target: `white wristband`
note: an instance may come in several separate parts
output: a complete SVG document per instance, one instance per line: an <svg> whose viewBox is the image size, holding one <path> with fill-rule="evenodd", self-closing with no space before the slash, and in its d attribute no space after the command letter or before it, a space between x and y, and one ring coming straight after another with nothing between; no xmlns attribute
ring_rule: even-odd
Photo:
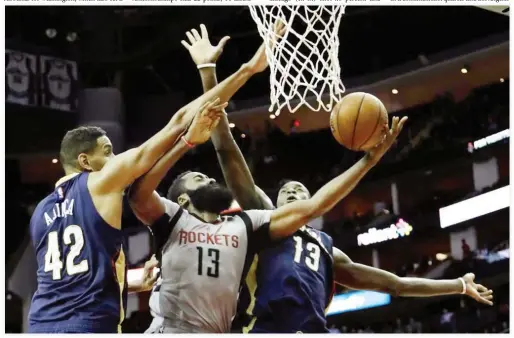
<svg viewBox="0 0 514 338"><path fill-rule="evenodd" d="M467 288L466 284L463 278L458 278L461 282L462 283L463 291L462 290L461 294L466 294Z"/></svg>
<svg viewBox="0 0 514 338"><path fill-rule="evenodd" d="M204 63L206 64L201 64L197 66L198 69L211 68L215 68L216 66L216 64L214 63Z"/></svg>

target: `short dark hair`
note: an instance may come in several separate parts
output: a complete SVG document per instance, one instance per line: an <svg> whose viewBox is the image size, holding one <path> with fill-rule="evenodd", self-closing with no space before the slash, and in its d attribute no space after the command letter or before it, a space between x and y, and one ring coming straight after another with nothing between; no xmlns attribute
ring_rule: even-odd
<svg viewBox="0 0 514 338"><path fill-rule="evenodd" d="M60 154L60 159L63 167L77 167L77 158L79 154L91 152L97 145L97 139L102 136L106 136L106 132L102 128L94 126L81 126L67 132L63 138L61 143Z"/></svg>
<svg viewBox="0 0 514 338"><path fill-rule="evenodd" d="M294 182L293 181L292 179L283 179L279 181L278 187L277 191L281 191L279 190L285 185L290 182Z"/></svg>
<svg viewBox="0 0 514 338"><path fill-rule="evenodd" d="M178 201L178 197L187 191L184 184L183 177L188 174L192 172L190 171L186 171L177 176L171 185L169 189L167 194L167 198L173 202L177 203Z"/></svg>

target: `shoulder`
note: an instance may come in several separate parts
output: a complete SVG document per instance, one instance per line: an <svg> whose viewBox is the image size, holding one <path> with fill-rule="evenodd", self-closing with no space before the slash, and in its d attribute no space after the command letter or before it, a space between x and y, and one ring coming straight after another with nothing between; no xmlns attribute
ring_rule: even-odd
<svg viewBox="0 0 514 338"><path fill-rule="evenodd" d="M333 239L330 235L325 232L317 230L320 236L321 237L326 240L330 242L331 244L333 243Z"/></svg>
<svg viewBox="0 0 514 338"><path fill-rule="evenodd" d="M241 216L243 219L248 218L250 221L252 225L254 231L262 227L263 226L269 226L269 225L271 221L271 217L274 210L249 210L241 213Z"/></svg>
<svg viewBox="0 0 514 338"><path fill-rule="evenodd" d="M183 215L189 215L189 213L179 205L176 203L164 197L159 196L160 203L164 206L166 214L168 214L172 219L175 215L179 218Z"/></svg>

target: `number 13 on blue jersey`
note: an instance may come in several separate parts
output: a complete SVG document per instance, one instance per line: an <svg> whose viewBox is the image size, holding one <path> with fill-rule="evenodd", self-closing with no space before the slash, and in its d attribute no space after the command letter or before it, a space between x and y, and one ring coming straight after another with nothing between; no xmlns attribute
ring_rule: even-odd
<svg viewBox="0 0 514 338"><path fill-rule="evenodd" d="M314 271L318 271L319 267L319 263L321 251L319 246L311 242L307 242L304 249L303 241L300 236L294 236L293 238L295 242L295 250L294 261L297 263L305 262L305 265Z"/></svg>

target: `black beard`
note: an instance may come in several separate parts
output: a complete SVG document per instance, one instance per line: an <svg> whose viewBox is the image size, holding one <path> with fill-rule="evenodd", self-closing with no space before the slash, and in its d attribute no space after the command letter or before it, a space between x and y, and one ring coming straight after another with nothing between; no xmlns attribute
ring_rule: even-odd
<svg viewBox="0 0 514 338"><path fill-rule="evenodd" d="M210 213L219 214L223 211L229 209L233 201L233 197L229 189L217 183L213 183L201 187L195 190L186 191L193 206L200 212L206 212Z"/></svg>

